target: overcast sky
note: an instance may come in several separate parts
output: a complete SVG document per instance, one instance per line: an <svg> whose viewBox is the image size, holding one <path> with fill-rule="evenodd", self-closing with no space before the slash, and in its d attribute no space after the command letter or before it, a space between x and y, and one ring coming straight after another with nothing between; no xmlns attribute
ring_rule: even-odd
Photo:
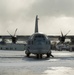
<svg viewBox="0 0 74 75"><path fill-rule="evenodd" d="M39 15L39 31L49 35L60 35L60 33L61 29L64 34L65 34L70 30L71 30L69 34L70 34L74 35L74 0L0 0L0 34L3 35L8 34L7 31L8 31L12 34L14 34L15 29L18 28L17 34L24 35L28 35L34 33L35 23L35 19L36 15Z"/></svg>

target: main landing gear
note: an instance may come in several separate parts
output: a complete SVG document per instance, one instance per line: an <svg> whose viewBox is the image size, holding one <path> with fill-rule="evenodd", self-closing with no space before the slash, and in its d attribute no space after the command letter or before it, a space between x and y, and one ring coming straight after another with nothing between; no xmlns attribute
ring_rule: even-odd
<svg viewBox="0 0 74 75"><path fill-rule="evenodd" d="M43 57L41 56L44 54L36 54L36 56L38 59ZM45 54L47 55L47 58L50 58L50 56L53 57L55 57L50 53Z"/></svg>
<svg viewBox="0 0 74 75"><path fill-rule="evenodd" d="M30 55L30 53L27 53L26 56L29 57Z"/></svg>
<svg viewBox="0 0 74 75"><path fill-rule="evenodd" d="M30 56L30 52L27 50L26 49L25 53L28 58Z"/></svg>
<svg viewBox="0 0 74 75"><path fill-rule="evenodd" d="M49 56L54 57L51 53L52 52L46 54L47 56L47 58L51 57Z"/></svg>

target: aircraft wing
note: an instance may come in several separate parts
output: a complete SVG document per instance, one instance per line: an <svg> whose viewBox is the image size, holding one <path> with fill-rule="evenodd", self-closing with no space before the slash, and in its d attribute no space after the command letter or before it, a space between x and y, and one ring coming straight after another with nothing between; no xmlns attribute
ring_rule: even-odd
<svg viewBox="0 0 74 75"><path fill-rule="evenodd" d="M17 40L20 41L27 41L28 40L30 36L28 35L17 35Z"/></svg>
<svg viewBox="0 0 74 75"><path fill-rule="evenodd" d="M52 40L59 40L59 37L61 36L57 35L48 35L49 39ZM68 35L67 34L66 39L74 40L74 35Z"/></svg>
<svg viewBox="0 0 74 75"><path fill-rule="evenodd" d="M18 40L29 40L27 39L31 36L29 35L17 35ZM60 37L59 35L49 35L47 36L51 39L56 39ZM11 36L9 35L0 35L0 38L11 39ZM69 35L65 37L68 38L69 38L69 39L74 37L74 35Z"/></svg>
<svg viewBox="0 0 74 75"><path fill-rule="evenodd" d="M17 40L21 41L25 41L29 39L30 36L28 35L17 35ZM0 35L0 39L4 39L2 38L7 39L11 39L13 38L9 35Z"/></svg>
<svg viewBox="0 0 74 75"><path fill-rule="evenodd" d="M52 40L58 40L59 36L48 35L49 39Z"/></svg>
<svg viewBox="0 0 74 75"><path fill-rule="evenodd" d="M29 39L30 35L17 35L17 40L20 41L27 41ZM52 40L59 40L59 37L61 36L57 35L48 35L49 39ZM13 38L9 35L0 35L0 39L4 38L5 39L9 39ZM74 35L68 35L67 37L66 35L66 39L74 39Z"/></svg>

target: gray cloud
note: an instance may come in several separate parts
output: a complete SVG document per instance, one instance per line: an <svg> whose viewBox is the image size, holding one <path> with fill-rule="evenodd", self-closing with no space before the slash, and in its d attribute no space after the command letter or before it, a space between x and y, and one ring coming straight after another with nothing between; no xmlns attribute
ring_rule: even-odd
<svg viewBox="0 0 74 75"><path fill-rule="evenodd" d="M73 18L74 14L74 0L37 0L32 6L29 12L33 15L36 14L38 14L44 16L57 16L55 17L63 15L68 16L72 16Z"/></svg>
<svg viewBox="0 0 74 75"><path fill-rule="evenodd" d="M8 34L7 31L8 29L12 34L17 27L18 29L22 30L21 32L23 32L24 28L23 26L25 26L25 28L27 27L23 24L27 24L26 25L28 24L27 21L28 20L26 15L27 15L29 8L29 7L33 2L34 0L29 1L27 0L0 0L0 34ZM21 28L22 29L20 29L20 28ZM20 33L20 34L21 34L22 33Z"/></svg>
<svg viewBox="0 0 74 75"><path fill-rule="evenodd" d="M74 0L0 0L0 34L8 34L7 31L8 29L12 35L14 31L17 27L18 29L18 33L16 34L29 34L33 33L34 29L34 23L35 15L39 15L40 17L39 25L40 29L41 30L47 33L47 35L50 31L52 33L55 31L51 30L56 27L57 27L57 29L53 29L57 32L58 32L59 28L58 28L60 24L61 24L60 28L64 29L64 24L66 25L67 23L67 28L68 30L68 25L70 29L71 26L69 25L68 24L68 23L72 25L72 27L73 29L73 25L74 23L72 20L72 24L69 17L74 17ZM63 19L67 22L66 23L64 22L60 18L60 22L58 22L59 18L59 17L64 16L68 17L68 19ZM46 30L48 29L49 31ZM58 17L57 19L56 17L57 17ZM73 18L71 19L73 20Z"/></svg>

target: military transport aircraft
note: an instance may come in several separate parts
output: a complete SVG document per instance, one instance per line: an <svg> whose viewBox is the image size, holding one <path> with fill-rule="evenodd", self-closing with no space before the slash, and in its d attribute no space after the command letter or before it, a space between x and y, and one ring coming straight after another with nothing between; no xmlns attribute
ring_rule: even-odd
<svg viewBox="0 0 74 75"><path fill-rule="evenodd" d="M25 52L28 58L29 56L32 53L32 54L36 54L37 55L37 58L42 58L42 55L45 54L47 55L47 57L50 57L51 54L51 43L50 43L50 39L48 38L49 37L42 33L39 33L39 31L38 31L38 15L36 16L36 20L35 20L35 31L34 34L31 35L30 37L28 38L28 40L27 39L26 50ZM14 36L13 36L8 32L10 34L10 36L1 36L2 38L4 37L4 38L8 38L11 37L12 38L12 43L14 43L11 45L16 44L16 37L15 37L15 33L16 33L17 29L15 30ZM20 38L21 36L17 36L17 38ZM14 37L14 38L13 38ZM22 39L22 38L21 38ZM25 39L25 38L24 38ZM14 40L15 39L15 40ZM1 48L2 49L2 48ZM6 49L7 49L7 48Z"/></svg>
<svg viewBox="0 0 74 75"><path fill-rule="evenodd" d="M15 37L17 29L16 28L15 32L13 36L8 32L10 35L11 36L5 35L4 36L2 35L1 34L0 38L5 38L5 39L9 38L7 39L11 38L12 39L12 43L14 43L11 45L16 45L17 40L20 40L27 41L26 45L26 49L25 54L26 52L27 57L29 57L31 53L36 55L38 59L39 58L42 58L43 53L44 54L48 55L46 56L48 57L52 56L51 51L51 39L59 39L61 43L65 43L64 42L66 38L66 37L71 39L71 37L72 37L73 42L74 41L73 36L69 36L66 35L70 32L70 31L65 35L63 35L62 31L61 34L63 36L48 36L44 34L39 32L38 27L38 15L36 15L35 26L35 30L34 34L33 34L30 36L26 36L22 35L24 36L20 35L17 35L17 37ZM7 48L6 47L6 49L7 49ZM21 50L21 49L20 48L20 50ZM23 48L23 50L24 50L24 49Z"/></svg>

